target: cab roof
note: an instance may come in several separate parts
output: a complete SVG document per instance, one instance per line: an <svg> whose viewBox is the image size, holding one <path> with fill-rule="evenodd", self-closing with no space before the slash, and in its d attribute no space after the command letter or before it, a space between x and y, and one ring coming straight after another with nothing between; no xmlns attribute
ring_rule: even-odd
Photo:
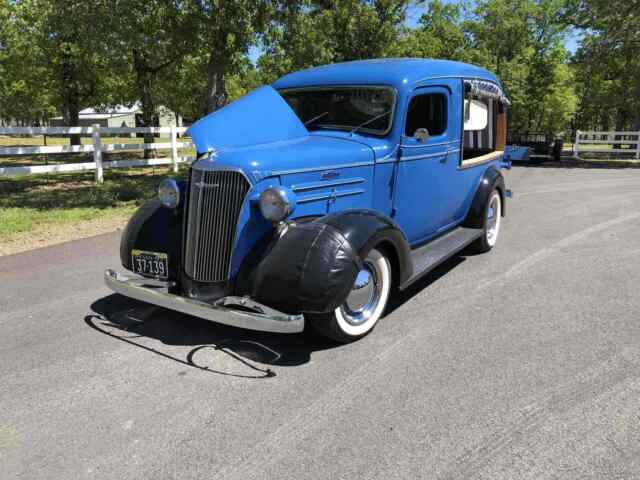
<svg viewBox="0 0 640 480"><path fill-rule="evenodd" d="M292 73L277 80L272 86L277 89L326 85L390 85L400 90L406 90L425 80L436 78L467 78L487 80L501 85L495 75L483 68L473 65L460 62L445 60L410 58L395 58L391 59L379 59L363 60L332 64L312 68Z"/></svg>

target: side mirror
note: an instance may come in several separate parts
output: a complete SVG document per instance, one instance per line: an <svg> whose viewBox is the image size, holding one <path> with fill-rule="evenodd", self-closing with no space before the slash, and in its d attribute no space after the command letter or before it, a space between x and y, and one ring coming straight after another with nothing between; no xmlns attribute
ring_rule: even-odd
<svg viewBox="0 0 640 480"><path fill-rule="evenodd" d="M427 129L425 128L418 128L414 133L414 138L418 141L422 143L426 142L429 138L429 133Z"/></svg>

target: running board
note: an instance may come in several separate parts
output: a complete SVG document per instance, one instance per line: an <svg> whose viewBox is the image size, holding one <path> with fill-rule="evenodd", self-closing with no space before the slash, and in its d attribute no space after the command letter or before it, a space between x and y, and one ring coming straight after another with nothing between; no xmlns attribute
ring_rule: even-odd
<svg viewBox="0 0 640 480"><path fill-rule="evenodd" d="M414 272L412 277L400 286L400 290L404 289L417 280L435 268L449 258L463 249L482 236L483 229L459 227L437 238L418 248L412 250L411 254Z"/></svg>

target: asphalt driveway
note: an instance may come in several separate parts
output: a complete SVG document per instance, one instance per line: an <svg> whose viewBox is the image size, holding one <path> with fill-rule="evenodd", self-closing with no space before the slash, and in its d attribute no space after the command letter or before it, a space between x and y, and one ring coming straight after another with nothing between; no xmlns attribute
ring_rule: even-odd
<svg viewBox="0 0 640 480"><path fill-rule="evenodd" d="M373 479L640 479L640 170L575 169L516 167L506 175L516 197L509 202L498 245L489 255L455 257L392 302L391 311L370 336L352 345L338 346L304 335L289 336L255 333L228 328L110 295L101 278L104 268L118 266L118 233L0 258L0 479L99 479Z"/></svg>

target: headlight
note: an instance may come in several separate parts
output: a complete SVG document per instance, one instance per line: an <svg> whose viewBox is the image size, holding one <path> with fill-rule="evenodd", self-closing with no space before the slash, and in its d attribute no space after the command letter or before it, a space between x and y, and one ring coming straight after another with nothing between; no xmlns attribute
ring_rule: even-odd
<svg viewBox="0 0 640 480"><path fill-rule="evenodd" d="M161 202L164 206L168 208L173 209L177 207L180 201L180 191L177 183L174 179L168 178L162 181L159 186L158 191L158 195Z"/></svg>
<svg viewBox="0 0 640 480"><path fill-rule="evenodd" d="M280 187L269 188L260 194L260 208L262 213L265 218L274 222L278 222L286 218L292 213L295 208L296 203L295 198L295 194L288 188L280 186Z"/></svg>

